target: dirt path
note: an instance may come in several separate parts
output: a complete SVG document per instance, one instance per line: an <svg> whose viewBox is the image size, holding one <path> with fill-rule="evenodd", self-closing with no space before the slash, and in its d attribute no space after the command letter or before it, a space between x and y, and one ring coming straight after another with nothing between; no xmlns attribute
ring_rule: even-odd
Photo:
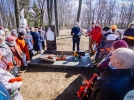
<svg viewBox="0 0 134 100"><path fill-rule="evenodd" d="M28 67L26 71L22 73L23 83L23 84L20 91L24 99L25 100L75 100L75 96L74 94L78 89L81 84L82 80L86 78L89 78L90 74L88 70L83 70L85 71L80 70L68 69L56 69L35 66L31 67ZM67 30L62 30L60 31L60 35L57 39L57 46L58 50L72 50L72 39L70 35L70 30L69 30L65 29ZM87 50L88 48L88 37L83 36L81 37L80 48L82 50Z"/></svg>

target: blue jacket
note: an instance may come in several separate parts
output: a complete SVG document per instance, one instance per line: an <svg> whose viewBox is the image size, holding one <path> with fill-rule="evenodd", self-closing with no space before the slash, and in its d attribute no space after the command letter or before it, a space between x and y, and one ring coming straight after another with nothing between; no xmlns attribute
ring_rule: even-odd
<svg viewBox="0 0 134 100"><path fill-rule="evenodd" d="M0 82L0 100L11 100L10 94L8 92L5 86Z"/></svg>
<svg viewBox="0 0 134 100"><path fill-rule="evenodd" d="M41 43L42 41L39 33L35 32L31 33L33 34L34 45L34 49L35 51L42 50L42 44Z"/></svg>
<svg viewBox="0 0 134 100"><path fill-rule="evenodd" d="M26 44L28 45L28 49L31 50L33 49L33 43L32 45L33 40L32 35L29 33L26 34L31 37L29 38L25 38Z"/></svg>
<svg viewBox="0 0 134 100"><path fill-rule="evenodd" d="M74 38L76 38L80 36L81 34L80 33L81 31L79 27L73 27L71 32L71 36L72 34ZM74 36L73 34L74 32Z"/></svg>

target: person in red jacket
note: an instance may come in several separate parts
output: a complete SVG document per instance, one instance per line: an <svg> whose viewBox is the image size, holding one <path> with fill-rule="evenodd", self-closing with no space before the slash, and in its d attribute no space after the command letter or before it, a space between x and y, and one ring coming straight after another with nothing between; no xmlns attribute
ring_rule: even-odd
<svg viewBox="0 0 134 100"><path fill-rule="evenodd" d="M98 43L98 38L100 41L101 31L100 22L97 21L94 28L93 29L89 34L86 35L88 36L92 36L91 39L89 46L90 46L91 53L94 54L96 52L93 50L93 46L97 41Z"/></svg>

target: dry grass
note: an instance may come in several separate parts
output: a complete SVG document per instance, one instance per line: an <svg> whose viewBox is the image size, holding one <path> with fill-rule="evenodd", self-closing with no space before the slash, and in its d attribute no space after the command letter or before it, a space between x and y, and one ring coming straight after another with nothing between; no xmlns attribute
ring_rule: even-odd
<svg viewBox="0 0 134 100"><path fill-rule="evenodd" d="M78 89L83 79L83 78L89 78L89 71L76 70L66 69L54 69L35 66L31 67L28 67L26 72L22 73L23 80L23 84L20 91L24 99L25 100L75 100L75 96L74 94ZM57 46L58 50L72 50L72 39L70 35L70 31L72 30L65 29L60 31L60 35L57 39ZM80 48L82 50L87 50L88 48L88 37L83 36L81 37Z"/></svg>

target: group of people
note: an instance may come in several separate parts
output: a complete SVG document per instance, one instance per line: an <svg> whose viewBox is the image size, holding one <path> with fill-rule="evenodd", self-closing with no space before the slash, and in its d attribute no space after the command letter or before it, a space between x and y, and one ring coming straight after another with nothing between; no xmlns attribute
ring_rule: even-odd
<svg viewBox="0 0 134 100"><path fill-rule="evenodd" d="M1 25L0 28L0 82L1 82L0 84L2 84L5 86L9 93L12 100L23 100L23 99L20 93L19 94L19 89L22 84L22 80L21 75L22 70L26 70L25 69L27 65L27 61L30 61L34 55L39 54L41 54L41 50L45 49L45 33L42 29L41 27L37 28L29 27L24 28L20 28L19 32L18 32L14 29L10 31L9 29L4 29Z"/></svg>
<svg viewBox="0 0 134 100"><path fill-rule="evenodd" d="M134 99L134 93L131 91L134 91L134 61L134 22L130 23L127 29L124 31L120 29L115 25L113 25L109 27L101 27L99 22L96 22L96 24L92 23L91 22L91 27L88 28L86 33L78 26L78 23L76 23L76 25L72 30L71 35L73 35L73 51L75 50L74 47L74 46L77 41L74 42L74 40L77 40L76 37L78 38L79 34L82 33L86 36L89 36L89 49L88 51L91 57L92 56L94 55L94 64L93 71L98 74L99 77L96 80L91 90L92 90L91 94L88 97L89 100L129 100L129 98L131 98L130 100ZM77 51L79 51L79 45L77 45ZM79 41L80 43L80 38ZM75 32L74 30L75 28Z"/></svg>

